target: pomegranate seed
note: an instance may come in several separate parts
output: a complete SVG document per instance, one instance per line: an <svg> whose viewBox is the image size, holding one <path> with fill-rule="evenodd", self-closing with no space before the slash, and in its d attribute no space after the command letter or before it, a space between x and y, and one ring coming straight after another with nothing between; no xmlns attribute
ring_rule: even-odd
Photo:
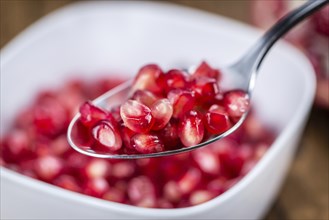
<svg viewBox="0 0 329 220"><path fill-rule="evenodd" d="M94 125L100 120L107 119L109 116L109 114L103 110L97 107L90 102L88 101L89 102L85 102L80 108L80 113L81 115L80 120L85 126L90 127Z"/></svg>
<svg viewBox="0 0 329 220"><path fill-rule="evenodd" d="M124 144L126 148L133 149L131 145L131 138L137 133L133 131L128 128L122 124L120 128L121 132L121 136Z"/></svg>
<svg viewBox="0 0 329 220"><path fill-rule="evenodd" d="M128 196L133 204L140 206L147 207L154 207L156 202L155 189L153 183L145 176L134 177L131 181L129 181L127 190Z"/></svg>
<svg viewBox="0 0 329 220"><path fill-rule="evenodd" d="M110 188L108 182L103 178L96 178L92 179L89 179L86 184L84 188L85 188L84 193L97 197L102 197L109 189Z"/></svg>
<svg viewBox="0 0 329 220"><path fill-rule="evenodd" d="M168 94L168 98L170 102L173 106L173 116L174 118L178 118L182 117L185 113L192 109L195 105L195 93L190 91L178 89L177 89L170 91Z"/></svg>
<svg viewBox="0 0 329 220"><path fill-rule="evenodd" d="M148 90L155 93L159 93L161 92L161 88L158 86L156 82L160 75L163 74L163 73L159 66L152 64L144 66L140 69L135 79L132 87L132 91L141 90Z"/></svg>
<svg viewBox="0 0 329 220"><path fill-rule="evenodd" d="M111 188L108 190L109 191L105 193L102 198L106 200L115 202L122 203L125 201L125 196L124 192L116 188Z"/></svg>
<svg viewBox="0 0 329 220"><path fill-rule="evenodd" d="M229 117L226 113L218 111L213 111L215 110L211 111L208 111L205 115L205 125L208 131L213 134L220 134L230 129L231 125Z"/></svg>
<svg viewBox="0 0 329 220"><path fill-rule="evenodd" d="M160 76L157 82L161 88L165 90L166 94L167 93L171 90L176 89L183 89L187 87L188 83L188 75L185 73L179 70L174 69L169 71L165 74L160 75Z"/></svg>
<svg viewBox="0 0 329 220"><path fill-rule="evenodd" d="M34 111L34 123L36 130L40 133L44 135L51 136L55 136L64 131L68 125L69 121L68 114L63 106L59 102L59 101L54 98L46 97L48 98L42 98L40 102L35 106Z"/></svg>
<svg viewBox="0 0 329 220"><path fill-rule="evenodd" d="M124 125L128 127L130 129L135 132L141 133L145 133L149 131L151 128L153 124L153 122L150 108L134 100L128 100L128 101L124 103L121 107L120 112L122 120L123 118Z"/></svg>
<svg viewBox="0 0 329 220"><path fill-rule="evenodd" d="M197 205L208 201L212 199L214 196L211 192L204 190L200 190L193 192L190 196L189 201L191 205Z"/></svg>
<svg viewBox="0 0 329 220"><path fill-rule="evenodd" d="M219 88L216 79L208 77L196 77L192 82L191 88L197 93L199 98L198 101L200 104L209 103L214 103L214 101L216 97L219 93Z"/></svg>
<svg viewBox="0 0 329 220"><path fill-rule="evenodd" d="M148 153L152 153L164 151L164 146L162 142L156 134L137 134L132 137L131 142L132 147L138 151L138 152L147 154Z"/></svg>
<svg viewBox="0 0 329 220"><path fill-rule="evenodd" d="M102 159L91 159L86 165L85 163L84 171L84 175L88 178L92 179L93 178L103 178L108 177L111 171L111 165L106 161Z"/></svg>
<svg viewBox="0 0 329 220"><path fill-rule="evenodd" d="M68 190L77 192L81 192L81 190L80 186L79 186L77 181L71 176L67 175L60 175L54 182L54 184L60 187Z"/></svg>
<svg viewBox="0 0 329 220"><path fill-rule="evenodd" d="M185 115L185 117L180 120L179 129L179 135L180 139L184 146L188 147L191 146L198 144L202 141L204 134L204 127L202 119L202 115L199 112L192 110Z"/></svg>
<svg viewBox="0 0 329 220"><path fill-rule="evenodd" d="M153 104L153 103L157 101L158 98L151 92L146 90L138 90L133 94L132 99L137 101L145 105L150 108Z"/></svg>
<svg viewBox="0 0 329 220"><path fill-rule="evenodd" d="M158 199L157 202L157 207L162 208L171 209L169 208L174 208L173 204L171 203L165 199Z"/></svg>
<svg viewBox="0 0 329 220"><path fill-rule="evenodd" d="M249 108L249 100L248 95L244 92L240 90L233 90L235 91L230 91L225 93L223 99L224 106L226 111L229 115L231 117L237 119L235 118L240 118Z"/></svg>
<svg viewBox="0 0 329 220"><path fill-rule="evenodd" d="M48 147L52 150L48 150L52 152L52 154L59 156L64 154L68 152L71 148L69 144L68 143L66 135L62 135L57 138L53 140L54 141L50 143L50 147Z"/></svg>
<svg viewBox="0 0 329 220"><path fill-rule="evenodd" d="M152 127L152 130L159 130L165 127L166 125L169 121L172 116L173 112L173 108L171 104L168 99L160 99L153 104L151 108L151 113L153 117L154 121L154 123Z"/></svg>
<svg viewBox="0 0 329 220"><path fill-rule="evenodd" d="M192 190L196 188L196 186L200 183L201 179L201 173L198 169L194 168L190 168L184 175L177 183L180 190L183 194L187 194L192 192Z"/></svg>
<svg viewBox="0 0 329 220"><path fill-rule="evenodd" d="M176 122L171 120L167 124L164 128L157 132L160 138L163 142L167 149L173 149L178 146L179 146L180 141L178 135L178 126Z"/></svg>
<svg viewBox="0 0 329 220"><path fill-rule="evenodd" d="M114 152L120 149L122 145L122 140L119 131L111 122L105 120L101 120L92 130L92 133L94 138L101 147L106 151Z"/></svg>
<svg viewBox="0 0 329 220"><path fill-rule="evenodd" d="M196 162L200 168L203 172L212 175L218 175L220 170L220 163L218 158L211 150L207 148L202 148L204 149L199 149L193 152L193 157Z"/></svg>
<svg viewBox="0 0 329 220"><path fill-rule="evenodd" d="M111 171L112 176L120 179L127 178L131 177L134 173L135 172L135 168L134 164L128 161L124 161L122 162L116 163L112 165L112 173Z"/></svg>
<svg viewBox="0 0 329 220"><path fill-rule="evenodd" d="M163 189L164 193L164 196L168 201L173 202L177 202L181 200L182 196L182 192L181 192L179 187L177 183L173 181L169 181L169 182L165 184Z"/></svg>
<svg viewBox="0 0 329 220"><path fill-rule="evenodd" d="M30 138L29 138L27 133L23 130L17 129L13 131L6 137L4 146L5 145L9 151L10 154L13 159L18 158L18 159L24 157L28 154L29 154L31 150L30 147Z"/></svg>
<svg viewBox="0 0 329 220"><path fill-rule="evenodd" d="M61 159L57 157L48 155L50 156L46 156L40 157L35 161L35 165L34 169L39 178L46 181L53 181L62 171L64 165Z"/></svg>
<svg viewBox="0 0 329 220"><path fill-rule="evenodd" d="M217 80L221 79L220 78L220 74L219 70L215 69L212 69L206 62L202 62L197 68L194 73L193 72L192 78L197 78L201 76L202 77L204 76L216 79Z"/></svg>

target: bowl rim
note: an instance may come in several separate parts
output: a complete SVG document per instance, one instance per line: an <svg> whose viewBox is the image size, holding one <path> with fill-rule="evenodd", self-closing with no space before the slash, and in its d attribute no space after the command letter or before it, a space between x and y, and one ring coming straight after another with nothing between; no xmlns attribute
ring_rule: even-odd
<svg viewBox="0 0 329 220"><path fill-rule="evenodd" d="M242 178L231 188L222 194L204 203L194 206L184 208L172 209L145 208L108 201L69 191L58 187L32 178L28 178L22 174L15 172L0 166L0 174L1 180L6 179L36 190L40 190L45 193L64 198L106 210L111 210L119 212L126 212L128 206L130 212L136 216L153 217L159 217L159 213L162 217L183 217L187 215L192 215L200 213L222 204L238 193L256 178L259 174L272 160L280 151L284 143L301 124L306 116L313 101L316 83L314 74L305 74L310 72L315 73L307 58L292 46L284 42L278 42L281 52L293 54L293 56L302 61L307 69L302 76L304 85L304 94L291 121L280 133L268 151L252 170ZM188 16L198 16L206 20L210 20L217 23L229 24L234 29L245 32L247 36L253 36L258 37L261 32L260 30L242 23L212 13L170 3L158 2L123 2L111 1L109 2L77 2L56 10L37 21L31 25L8 43L0 50L1 64L1 69L15 56L28 45L42 37L48 32L57 26L55 25L51 26L50 23L59 23L69 14L84 10L91 7L97 8L101 8L109 5L131 7L149 7L154 10L163 11L177 11Z"/></svg>

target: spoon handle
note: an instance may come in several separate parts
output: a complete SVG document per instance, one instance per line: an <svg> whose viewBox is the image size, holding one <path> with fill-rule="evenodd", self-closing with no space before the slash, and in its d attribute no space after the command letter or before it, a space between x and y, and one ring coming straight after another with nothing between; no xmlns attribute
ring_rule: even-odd
<svg viewBox="0 0 329 220"><path fill-rule="evenodd" d="M281 19L259 39L253 47L248 51L246 55L241 58L233 67L237 69L246 76L250 78L249 88L248 89L250 94L252 90L255 82L255 81L258 70L265 56L275 42L279 39L298 23L325 5L329 3L329 0L310 0L298 8L292 11L285 16Z"/></svg>

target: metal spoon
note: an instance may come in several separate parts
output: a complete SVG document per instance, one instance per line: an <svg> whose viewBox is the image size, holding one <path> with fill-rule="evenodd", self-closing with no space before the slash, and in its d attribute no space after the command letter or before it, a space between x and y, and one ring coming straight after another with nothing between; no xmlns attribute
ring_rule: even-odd
<svg viewBox="0 0 329 220"><path fill-rule="evenodd" d="M307 17L320 8L329 3L329 0L310 0L298 8L288 14L279 21L261 37L249 51L236 62L229 66L220 68L222 73L224 74L223 81L221 86L232 89L243 89L251 98L255 84L259 68L263 60L267 53L276 41L279 39L288 31L305 18ZM121 159L132 159L156 157L171 155L196 149L207 145L223 138L229 135L237 129L244 121L248 113L247 111L235 125L225 132L219 135L205 141L194 146L186 147L178 149L148 154L134 154L130 155L126 154L107 154L96 152L85 146L80 146L72 136L72 131L80 115L79 113L73 118L68 128L67 136L69 144L76 150L81 153L94 157L102 158ZM94 105L107 108L109 103L113 105L118 104L127 98L132 85L132 79L118 86L93 100Z"/></svg>

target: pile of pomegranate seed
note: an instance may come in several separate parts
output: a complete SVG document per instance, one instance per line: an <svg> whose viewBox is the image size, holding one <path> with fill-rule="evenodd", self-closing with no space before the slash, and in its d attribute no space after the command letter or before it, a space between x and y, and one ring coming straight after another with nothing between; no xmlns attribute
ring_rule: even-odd
<svg viewBox="0 0 329 220"><path fill-rule="evenodd" d="M90 145L91 150L117 154L147 154L196 145L209 137L223 133L229 129L249 108L249 99L245 92L238 90L222 92L219 87L221 75L219 71L210 67L206 62L202 62L193 73L189 74L177 69L172 69L165 73L156 65L152 64L142 67L139 71L132 86L131 96L121 106L106 110L95 106L90 102L84 103L80 109L80 127L91 137L86 144ZM175 134L168 135L168 130L172 130Z"/></svg>
<svg viewBox="0 0 329 220"><path fill-rule="evenodd" d="M122 82L111 79L107 79L88 84L81 81L68 82L63 87L53 91L45 91L39 94L33 102L17 116L7 133L1 138L0 145L1 152L0 165L27 176L76 192L110 201L144 207L163 208L176 208L196 205L207 201L221 194L230 188L252 169L257 162L264 154L273 140L273 134L260 123L253 113L248 116L247 120L239 130L228 137L206 147L190 152L168 157L136 160L119 160L97 159L80 154L70 147L66 139L66 132L70 120L77 111L79 106L87 99L93 99ZM200 112L194 109L188 109L184 117L184 123L179 124L179 120L171 119L167 122L169 116L163 117L162 112L168 111L168 101L156 98L158 87L147 82L138 86L149 86L153 90L136 90L133 101L128 101L126 105L139 106L142 101L143 107L149 109L153 118L151 105L156 111L157 122L152 122L156 129L145 133L133 131L128 127L115 123L120 116L120 108L112 109L112 115L107 111L99 110L88 104L83 105L82 110L93 114L83 114L88 117L81 118L81 124L93 124L92 138L96 137L102 145L109 146L113 149L119 148L121 142L126 146L133 146L144 151L162 150L164 146L174 147L179 145L182 139L188 143L194 140L184 136L183 132L189 133L191 128L188 123L198 126ZM168 92L170 87L178 88L172 94L176 103L180 108L172 109L177 117L184 108L189 101L190 92L183 89L187 85L184 77L175 71L167 75L159 75L163 77L176 79L174 80L163 80ZM223 109L219 102L218 106L211 107L203 120L225 120L222 115ZM127 109L125 120L129 121L131 112L148 115L148 111L131 110ZM217 124L207 126L203 121L204 133L209 129L218 130ZM206 67L204 63L194 75L200 75ZM216 76L216 71L208 71L207 76ZM137 129L148 130L147 126L141 126ZM119 127L120 135L115 131L115 125ZM227 95L226 100L230 101L231 95ZM135 149L125 148L128 152Z"/></svg>

